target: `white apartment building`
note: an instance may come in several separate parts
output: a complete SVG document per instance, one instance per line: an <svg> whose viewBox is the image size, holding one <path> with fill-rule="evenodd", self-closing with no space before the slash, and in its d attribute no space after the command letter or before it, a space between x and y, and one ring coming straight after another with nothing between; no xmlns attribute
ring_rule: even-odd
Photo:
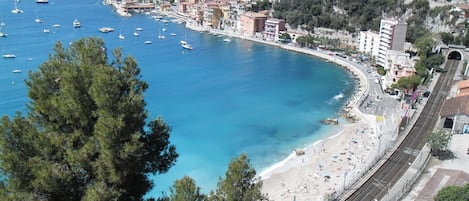
<svg viewBox="0 0 469 201"><path fill-rule="evenodd" d="M277 19L272 18L268 19L267 19L265 23L264 34L264 38L271 41L277 41L279 40L279 36L281 31L285 31L285 20L281 19Z"/></svg>
<svg viewBox="0 0 469 201"><path fill-rule="evenodd" d="M393 84L397 83L400 78L409 76L413 75L417 72L414 67L415 61L410 58L410 54L406 53L403 51L391 50L387 50L385 65L382 67L387 71L384 80L382 80L382 85L383 89L389 88Z"/></svg>
<svg viewBox="0 0 469 201"><path fill-rule="evenodd" d="M371 30L367 30L369 31L361 31L358 38L359 51L372 56L375 57L378 55L379 45L379 33L376 32Z"/></svg>
<svg viewBox="0 0 469 201"><path fill-rule="evenodd" d="M387 50L403 50L405 41L407 27L407 23L404 21L400 21L395 18L385 18L381 20L379 36L380 37L379 41L379 45L378 54L376 58L376 63L379 65L384 67L386 62L386 54Z"/></svg>

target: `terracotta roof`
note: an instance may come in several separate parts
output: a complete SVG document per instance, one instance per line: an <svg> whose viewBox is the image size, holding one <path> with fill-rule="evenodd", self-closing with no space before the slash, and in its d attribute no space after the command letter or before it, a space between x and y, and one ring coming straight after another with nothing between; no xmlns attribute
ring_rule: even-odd
<svg viewBox="0 0 469 201"><path fill-rule="evenodd" d="M463 80L458 83L458 88L461 89L465 88L469 88L469 80Z"/></svg>
<svg viewBox="0 0 469 201"><path fill-rule="evenodd" d="M444 101L440 114L442 117L446 117L453 116L457 114L465 114L469 116L469 96L458 96Z"/></svg>
<svg viewBox="0 0 469 201"><path fill-rule="evenodd" d="M464 10L468 10L469 9L469 5L458 5L459 8Z"/></svg>
<svg viewBox="0 0 469 201"><path fill-rule="evenodd" d="M448 186L462 186L469 182L469 174L461 170L457 170L438 168L431 178L426 184L420 193L415 199L415 201L422 201L433 200L433 198L438 192L442 188Z"/></svg>

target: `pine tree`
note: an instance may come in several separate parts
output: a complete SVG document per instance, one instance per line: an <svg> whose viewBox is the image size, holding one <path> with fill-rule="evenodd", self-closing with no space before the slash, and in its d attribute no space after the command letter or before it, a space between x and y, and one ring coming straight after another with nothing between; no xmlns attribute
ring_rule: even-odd
<svg viewBox="0 0 469 201"><path fill-rule="evenodd" d="M170 194L169 201L203 201L205 200L205 196L201 193L200 192L200 187L197 186L194 180L190 177L186 176L181 179L175 181L173 187L170 188Z"/></svg>
<svg viewBox="0 0 469 201"><path fill-rule="evenodd" d="M212 192L210 196L210 200L217 201L250 201L265 200L265 196L261 193L262 183L256 175L256 171L251 165L247 155L246 154L242 154L237 158L232 159L230 163L224 179L220 178L218 183L216 192Z"/></svg>
<svg viewBox="0 0 469 201"><path fill-rule="evenodd" d="M140 71L135 60L131 57L122 58L121 49L113 50L113 61L109 64L103 40L95 38L84 38L71 44L68 49L64 49L60 41L56 44L53 55L34 72L29 74L29 78L26 82L29 92L30 101L27 105L27 115L18 114L11 119L6 116L2 117L0 124L0 171L6 178L0 187L0 200L45 200L49 201L108 200L143 200L143 197L154 184L146 177L150 174L159 174L167 172L178 156L173 145L169 141L170 128L160 117L145 124L148 113L145 109L144 92L148 87L147 83L140 79Z"/></svg>

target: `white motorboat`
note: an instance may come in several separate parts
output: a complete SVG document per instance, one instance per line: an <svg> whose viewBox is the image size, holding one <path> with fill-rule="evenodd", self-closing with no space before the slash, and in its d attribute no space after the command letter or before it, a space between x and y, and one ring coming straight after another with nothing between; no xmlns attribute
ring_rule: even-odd
<svg viewBox="0 0 469 201"><path fill-rule="evenodd" d="M103 33L107 33L115 31L114 30L114 29L110 27L102 27L98 29L100 30L99 31Z"/></svg>
<svg viewBox="0 0 469 201"><path fill-rule="evenodd" d="M21 73L23 71L19 69L15 69L11 72L14 73Z"/></svg>
<svg viewBox="0 0 469 201"><path fill-rule="evenodd" d="M121 40L124 40L125 38L126 37L122 34L119 34L118 38Z"/></svg>
<svg viewBox="0 0 469 201"><path fill-rule="evenodd" d="M226 38L222 40L225 42L231 42L231 38Z"/></svg>
<svg viewBox="0 0 469 201"><path fill-rule="evenodd" d="M19 9L20 8L16 8L10 11L13 12L11 13L18 14L23 13L23 10Z"/></svg>
<svg viewBox="0 0 469 201"><path fill-rule="evenodd" d="M60 28L62 26L59 24L53 24L52 27L56 28Z"/></svg>
<svg viewBox="0 0 469 201"><path fill-rule="evenodd" d="M159 35L158 38L160 39L164 39L167 38L163 35Z"/></svg>
<svg viewBox="0 0 469 201"><path fill-rule="evenodd" d="M3 54L2 57L5 58L16 58L16 55L12 54Z"/></svg>
<svg viewBox="0 0 469 201"><path fill-rule="evenodd" d="M44 28L43 31L45 33L50 33L50 30L46 28Z"/></svg>
<svg viewBox="0 0 469 201"><path fill-rule="evenodd" d="M144 44L152 44L152 41L148 40L144 41Z"/></svg>
<svg viewBox="0 0 469 201"><path fill-rule="evenodd" d="M138 28L137 26L136 31L143 31L143 28L139 27Z"/></svg>
<svg viewBox="0 0 469 201"><path fill-rule="evenodd" d="M77 19L74 19L73 23L73 27L76 28L80 28L81 26L80 20L79 22Z"/></svg>
<svg viewBox="0 0 469 201"><path fill-rule="evenodd" d="M37 23L42 23L43 22L42 19L38 18L36 18L35 21Z"/></svg>
<svg viewBox="0 0 469 201"><path fill-rule="evenodd" d="M7 37L9 35L5 33L3 33L5 32L0 32L0 37Z"/></svg>
<svg viewBox="0 0 469 201"><path fill-rule="evenodd" d="M194 48L189 44L187 43L184 44L181 44L181 45L184 49L191 50Z"/></svg>
<svg viewBox="0 0 469 201"><path fill-rule="evenodd" d="M176 36L176 33L170 33L170 36Z"/></svg>
<svg viewBox="0 0 469 201"><path fill-rule="evenodd" d="M48 0L36 0L36 3L42 3L46 4L49 3Z"/></svg>
<svg viewBox="0 0 469 201"><path fill-rule="evenodd" d="M138 38L139 34L138 32L134 32L133 34L136 38L137 36Z"/></svg>

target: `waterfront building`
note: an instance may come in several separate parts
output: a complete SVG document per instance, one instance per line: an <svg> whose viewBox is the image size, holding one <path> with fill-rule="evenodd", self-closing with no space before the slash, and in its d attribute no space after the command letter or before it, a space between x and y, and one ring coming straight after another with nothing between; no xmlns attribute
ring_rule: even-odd
<svg viewBox="0 0 469 201"><path fill-rule="evenodd" d="M409 54L402 51L392 50L387 50L386 58L384 68L387 72L386 73L385 80L382 80L383 88L384 89L391 87L392 84L396 84L402 77L406 77L410 76L415 75L416 71L414 67L415 61L411 58Z"/></svg>
<svg viewBox="0 0 469 201"><path fill-rule="evenodd" d="M203 24L215 28L219 27L217 25L218 20L217 18L221 17L213 14L218 11L216 10L219 10L218 4L214 2L207 2L209 3L205 3L203 8Z"/></svg>
<svg viewBox="0 0 469 201"><path fill-rule="evenodd" d="M246 12L240 16L240 31L241 33L249 36L253 36L257 33L260 33L264 31L265 26L265 22L267 18L267 16L263 14L254 12Z"/></svg>
<svg viewBox="0 0 469 201"><path fill-rule="evenodd" d="M271 19L267 19L265 22L264 38L267 40L277 41L279 40L279 36L281 32L286 30L285 25L285 20L281 19L269 18Z"/></svg>
<svg viewBox="0 0 469 201"><path fill-rule="evenodd" d="M379 42L379 47L378 54L376 59L376 63L381 66L384 67L386 60L386 56L387 50L403 50L405 41L407 27L407 23L405 21L394 18L385 18L381 20L380 26L379 37L380 37Z"/></svg>
<svg viewBox="0 0 469 201"><path fill-rule="evenodd" d="M379 46L379 33L372 30L367 30L369 31L362 31L359 33L358 42L357 41L359 48L358 46L359 51L365 54L370 55L375 58L378 54Z"/></svg>

